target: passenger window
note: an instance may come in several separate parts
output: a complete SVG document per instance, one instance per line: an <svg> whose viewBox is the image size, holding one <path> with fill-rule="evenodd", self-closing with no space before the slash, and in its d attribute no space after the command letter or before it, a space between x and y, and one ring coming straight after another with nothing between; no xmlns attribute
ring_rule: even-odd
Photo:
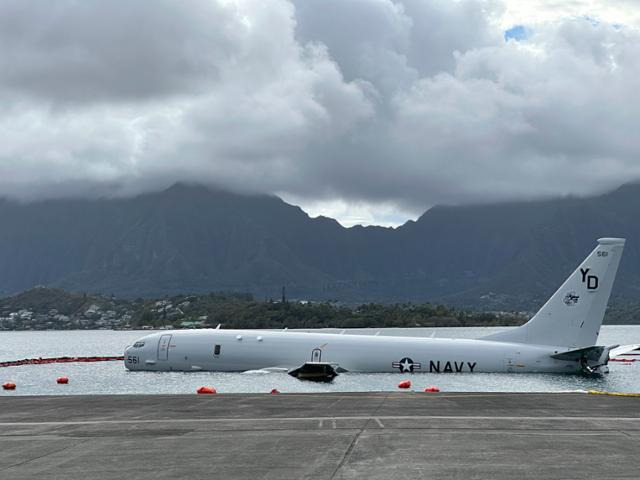
<svg viewBox="0 0 640 480"><path fill-rule="evenodd" d="M221 345L215 345L214 350L214 356L216 356L220 355L221 347Z"/></svg>

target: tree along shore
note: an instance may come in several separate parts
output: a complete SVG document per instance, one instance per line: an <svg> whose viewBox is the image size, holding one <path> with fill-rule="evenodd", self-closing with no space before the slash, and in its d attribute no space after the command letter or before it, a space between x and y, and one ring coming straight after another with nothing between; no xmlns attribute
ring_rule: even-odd
<svg viewBox="0 0 640 480"><path fill-rule="evenodd" d="M460 309L442 305L405 303L399 304L370 303L356 306L337 303L278 299L256 299L251 294L233 293L215 293L195 295L179 295L157 299L119 299L112 296L67 292L62 290L39 287L11 297L0 298L0 330L9 330L156 328L198 328L215 327L220 324L224 328L379 328L501 326L514 326L524 324L532 314L525 312L489 312ZM616 305L607 311L605 324L640 324L640 306L636 304Z"/></svg>
<svg viewBox="0 0 640 480"><path fill-rule="evenodd" d="M507 312L482 312L457 309L443 305L403 303L390 305L373 303L356 306L348 306L337 303L290 300L258 300L249 294L229 293L213 293L201 295L180 295L158 299L143 299L129 300L84 293L72 293L56 289L36 288L12 297L0 299L0 328L4 330L17 330L117 328L192 328L215 327L219 324L224 328L354 328L502 326L520 325L528 319L527 313Z"/></svg>

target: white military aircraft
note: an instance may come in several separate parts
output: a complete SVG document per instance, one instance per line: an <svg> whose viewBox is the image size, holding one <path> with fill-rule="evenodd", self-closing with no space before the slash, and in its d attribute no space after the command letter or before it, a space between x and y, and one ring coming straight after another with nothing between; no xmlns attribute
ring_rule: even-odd
<svg viewBox="0 0 640 480"><path fill-rule="evenodd" d="M533 372L601 373L607 371L610 350L615 347L595 346L625 243L623 238L600 238L596 247L536 314L522 326L477 339L450 339L254 330L231 330L211 329L164 331L145 336L125 350L125 367L130 370L161 371L286 371L299 378L329 380L340 372L428 372L432 373Z"/></svg>

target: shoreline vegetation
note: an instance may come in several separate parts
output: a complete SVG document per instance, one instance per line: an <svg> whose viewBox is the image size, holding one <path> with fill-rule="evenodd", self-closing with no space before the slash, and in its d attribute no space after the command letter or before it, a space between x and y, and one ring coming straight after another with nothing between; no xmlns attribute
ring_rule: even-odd
<svg viewBox="0 0 640 480"><path fill-rule="evenodd" d="M216 293L192 295L179 295L157 299L119 299L112 296L67 292L63 290L38 287L11 297L0 298L0 330L56 330L65 329L214 328L220 324L222 328L254 329L279 328L301 329L310 328L373 328L515 326L525 323L532 314L525 312L487 312L457 309L448 306L431 304L389 304L371 303L355 306L349 306L337 303L279 299L255 299L251 294L235 293ZM640 307L626 307L609 310L605 323L639 323Z"/></svg>

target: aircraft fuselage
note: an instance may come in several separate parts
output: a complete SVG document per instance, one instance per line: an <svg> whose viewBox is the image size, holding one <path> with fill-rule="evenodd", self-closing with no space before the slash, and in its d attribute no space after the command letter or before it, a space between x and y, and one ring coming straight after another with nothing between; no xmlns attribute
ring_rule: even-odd
<svg viewBox="0 0 640 480"><path fill-rule="evenodd" d="M566 350L566 348L468 339L447 339L275 331L202 329L155 332L142 338L125 351L125 367L131 370L166 371L221 371L232 372L275 368L290 369L308 362L325 362L334 364L350 372L387 372L468 373L491 372L559 372L574 373L582 371L579 362L553 359L549 356Z"/></svg>

